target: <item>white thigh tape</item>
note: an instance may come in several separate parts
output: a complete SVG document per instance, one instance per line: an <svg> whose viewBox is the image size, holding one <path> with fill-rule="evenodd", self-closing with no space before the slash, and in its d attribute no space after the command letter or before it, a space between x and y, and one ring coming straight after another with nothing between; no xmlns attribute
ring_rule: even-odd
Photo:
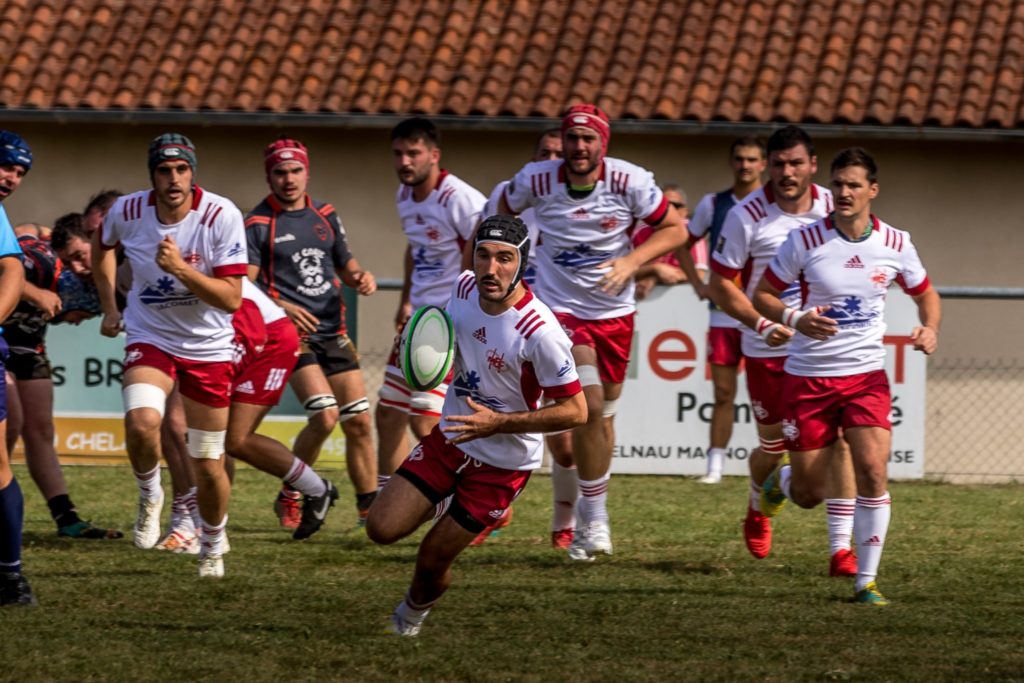
<svg viewBox="0 0 1024 683"><path fill-rule="evenodd" d="M604 418L614 417L616 413L617 404L618 400L605 400L602 413Z"/></svg>
<svg viewBox="0 0 1024 683"><path fill-rule="evenodd" d="M577 365L577 372L581 386L600 386L602 383L596 366L592 365Z"/></svg>
<svg viewBox="0 0 1024 683"><path fill-rule="evenodd" d="M155 385L144 383L137 383L126 386L122 390L124 409L126 413L138 408L152 408L160 414L161 418L164 416L167 396L163 390Z"/></svg>

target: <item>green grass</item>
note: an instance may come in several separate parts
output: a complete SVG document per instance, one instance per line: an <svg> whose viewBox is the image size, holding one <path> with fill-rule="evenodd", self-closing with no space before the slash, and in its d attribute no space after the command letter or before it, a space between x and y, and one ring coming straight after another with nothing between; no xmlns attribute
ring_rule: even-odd
<svg viewBox="0 0 1024 683"><path fill-rule="evenodd" d="M518 503L513 524L481 548L467 550L454 566L454 585L428 619L418 640L382 636L386 618L407 588L419 536L388 548L375 547L350 527L355 517L350 487L322 533L301 544L277 528L270 506L277 485L269 478L247 469L239 472L229 527L232 547L222 581L198 581L194 558L133 549L130 541L90 542L57 538L45 506L23 468L15 468L26 494L25 567L41 602L37 609L0 612L0 680L23 681L369 681L822 681L1024 680L1024 579L1022 535L1024 499L1020 486L971 487L920 483L893 485L893 520L878 583L892 603L887 609L851 605L852 579L828 579L824 511L785 510L776 522L776 546L767 560L752 560L739 535L747 484L736 477L716 488L677 478L616 477L610 487L615 556L584 567L548 548L549 479L538 475ZM67 468L72 494L84 516L129 530L134 517L135 485L126 467Z"/></svg>

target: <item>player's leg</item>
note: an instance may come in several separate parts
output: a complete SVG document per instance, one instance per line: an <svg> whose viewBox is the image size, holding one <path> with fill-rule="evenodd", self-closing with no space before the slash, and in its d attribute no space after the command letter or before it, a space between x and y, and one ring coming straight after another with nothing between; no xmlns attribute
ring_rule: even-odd
<svg viewBox="0 0 1024 683"><path fill-rule="evenodd" d="M328 380L339 405L339 421L346 440L346 464L349 478L355 491L359 525L365 524L366 515L377 494L377 456L374 448L372 426L366 390L362 373L357 364L355 368L328 375Z"/></svg>
<svg viewBox="0 0 1024 683"><path fill-rule="evenodd" d="M133 543L142 550L152 548L160 538L160 515L164 498L160 477L161 439L161 424L168 395L174 386L173 369L168 357L151 346L142 350L143 357L124 371L122 392L125 411L125 428L126 448L139 491L137 519L133 529Z"/></svg>
<svg viewBox="0 0 1024 683"><path fill-rule="evenodd" d="M186 440L187 426L180 392L175 388L167 398L165 412L161 427L161 450L172 484L173 499L168 530L156 545L156 549L188 554L199 554L198 530L201 523L196 495L196 486L188 455Z"/></svg>
<svg viewBox="0 0 1024 683"><path fill-rule="evenodd" d="M850 449L844 438L838 438L833 445L828 461L825 495L826 513L830 551L830 576L854 576L856 572L856 557L851 547L856 499L856 486Z"/></svg>
<svg viewBox="0 0 1024 683"><path fill-rule="evenodd" d="M36 601L29 584L21 572L21 555L24 502L21 489L10 467L6 430L7 424L7 408L5 375L2 360L6 355L6 345L0 339L0 606L35 605Z"/></svg>
<svg viewBox="0 0 1024 683"><path fill-rule="evenodd" d="M396 336L386 364L383 380L378 393L378 401L374 415L375 429L377 434L378 472L377 489L381 490L409 453L408 437L411 390L405 383L402 371L397 367L398 361L400 336Z"/></svg>
<svg viewBox="0 0 1024 683"><path fill-rule="evenodd" d="M734 419L734 406L737 389L737 366L711 363L710 367L714 393L714 400L710 428L710 447L708 451L707 469L706 474L700 481L709 484L720 484L727 447L732 435Z"/></svg>
<svg viewBox="0 0 1024 683"><path fill-rule="evenodd" d="M23 404L33 408L24 412L22 434L27 463L32 477L46 501L60 536L87 539L121 538L123 534L115 529L101 528L81 519L69 494L54 444L53 401L53 382L49 375L49 364L43 355L41 360L45 365L46 378L21 380L17 382L15 392Z"/></svg>
<svg viewBox="0 0 1024 683"><path fill-rule="evenodd" d="M7 412L5 445L9 454L14 451L17 441L20 438L23 420L23 411L16 388L16 377L8 370L5 374L4 380L7 388Z"/></svg>
<svg viewBox="0 0 1024 683"><path fill-rule="evenodd" d="M551 434L546 437L547 445L552 457L551 468L551 477L553 505L551 528L552 547L560 549L568 549L573 539L576 526L576 506L579 495L579 479L572 453L572 434L570 429L556 434Z"/></svg>
<svg viewBox="0 0 1024 683"><path fill-rule="evenodd" d="M887 602L874 587L891 517L891 499L887 486L887 465L891 447L891 431L880 427L854 427L846 429L846 437L850 442L857 483L857 493L854 528L857 550L857 575L855 589L857 601L870 604L883 605Z"/></svg>
<svg viewBox="0 0 1024 683"><path fill-rule="evenodd" d="M605 392L597 366L598 362L596 350L590 346L574 345L572 350L587 406L587 422L572 431L572 453L576 463L579 482L578 517L575 538L569 549L570 559L591 560L596 552L610 554L611 548L607 507L607 498L611 453L608 442L604 414ZM594 553L588 552L595 542L601 545Z"/></svg>
<svg viewBox="0 0 1024 683"><path fill-rule="evenodd" d="M227 407L215 407L192 398L187 390L183 389L183 403L186 415L188 452L197 488L197 499L201 522L199 533L200 547L199 576L216 578L224 575L223 563L224 544L231 485L225 467L225 437L229 411Z"/></svg>
<svg viewBox="0 0 1024 683"><path fill-rule="evenodd" d="M318 458L322 446L338 422L339 411L336 399L315 354L310 351L301 354L289 381L290 386L306 412L307 422L295 439L292 449L296 457L311 466ZM275 500L274 508L282 527L294 531L301 522L301 492L284 483Z"/></svg>

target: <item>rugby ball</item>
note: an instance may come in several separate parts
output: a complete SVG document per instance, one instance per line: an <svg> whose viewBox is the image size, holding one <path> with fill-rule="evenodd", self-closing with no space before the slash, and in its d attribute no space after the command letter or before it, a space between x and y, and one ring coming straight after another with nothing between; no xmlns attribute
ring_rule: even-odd
<svg viewBox="0 0 1024 683"><path fill-rule="evenodd" d="M429 391L442 384L452 367L455 355L455 335L452 320L445 310L436 306L428 305L420 308L413 314L406 325L402 335L400 347L400 364L408 386L417 391Z"/></svg>

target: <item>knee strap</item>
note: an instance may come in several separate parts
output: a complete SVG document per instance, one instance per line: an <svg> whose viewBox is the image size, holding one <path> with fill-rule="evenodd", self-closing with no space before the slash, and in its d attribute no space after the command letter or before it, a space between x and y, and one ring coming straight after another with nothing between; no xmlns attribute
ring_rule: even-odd
<svg viewBox="0 0 1024 683"><path fill-rule="evenodd" d="M303 407L306 413L308 419L313 417L319 413L332 408L336 408L338 404L335 398L332 394L318 394L310 397L303 403Z"/></svg>
<svg viewBox="0 0 1024 683"><path fill-rule="evenodd" d="M163 390L155 385L144 383L135 383L122 388L122 395L125 413L141 408L151 408L157 411L162 419L164 417L167 395Z"/></svg>
<svg viewBox="0 0 1024 683"><path fill-rule="evenodd" d="M367 398L363 397L340 407L339 412L339 422L345 422L369 410L369 403Z"/></svg>

